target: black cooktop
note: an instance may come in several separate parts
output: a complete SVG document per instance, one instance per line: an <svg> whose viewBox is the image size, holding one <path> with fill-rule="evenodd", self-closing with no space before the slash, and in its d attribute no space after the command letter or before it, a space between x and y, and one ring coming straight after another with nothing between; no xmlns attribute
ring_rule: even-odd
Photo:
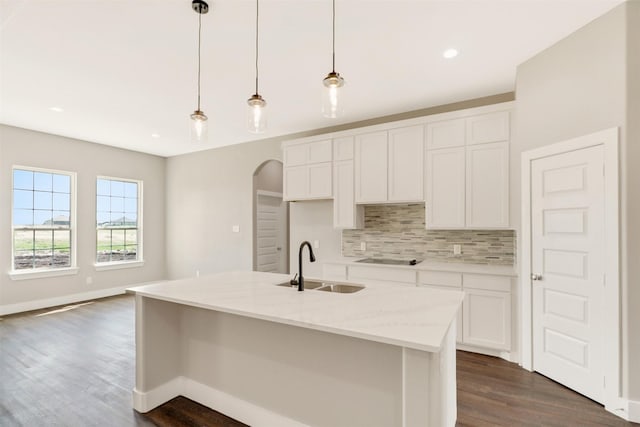
<svg viewBox="0 0 640 427"><path fill-rule="evenodd" d="M407 260L390 259L380 258L365 258L354 262L363 263L379 264L394 265L415 265L423 261L421 260L415 260L417 259Z"/></svg>

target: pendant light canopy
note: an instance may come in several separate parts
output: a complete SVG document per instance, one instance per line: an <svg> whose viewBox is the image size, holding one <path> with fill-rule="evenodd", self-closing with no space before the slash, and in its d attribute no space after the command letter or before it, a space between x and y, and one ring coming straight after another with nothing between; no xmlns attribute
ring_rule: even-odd
<svg viewBox="0 0 640 427"><path fill-rule="evenodd" d="M202 15L207 13L209 9L208 4L203 0L192 0L192 8L198 15L198 60L197 93L197 108L190 116L190 128L191 140L194 142L199 142L206 141L208 128L208 119L204 112L201 110L200 103L200 92L201 48L201 21Z"/></svg>
<svg viewBox="0 0 640 427"><path fill-rule="evenodd" d="M341 102L339 102L339 89L344 86L345 82L343 78L335 70L335 0L332 0L333 7L332 20L332 70L323 80L324 89L323 94L322 111L324 116L330 118L336 118L343 114L343 107Z"/></svg>
<svg viewBox="0 0 640 427"><path fill-rule="evenodd" d="M258 65L259 51L259 0L256 0L256 22L255 45L255 70L256 74L255 81L255 92L247 101L248 106L247 115L247 123L248 131L252 133L263 133L266 129L267 124L266 119L266 100L260 95L258 90L259 76L259 69Z"/></svg>

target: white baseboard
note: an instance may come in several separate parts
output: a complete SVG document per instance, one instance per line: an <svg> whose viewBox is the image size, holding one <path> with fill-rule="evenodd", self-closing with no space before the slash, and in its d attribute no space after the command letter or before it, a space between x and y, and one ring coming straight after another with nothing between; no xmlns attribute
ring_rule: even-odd
<svg viewBox="0 0 640 427"><path fill-rule="evenodd" d="M184 390L185 377L179 376L147 392L141 392L134 388L133 393L133 407L137 412L145 413L182 394Z"/></svg>
<svg viewBox="0 0 640 427"><path fill-rule="evenodd" d="M169 381L147 392L141 392L136 389L133 390L133 408L139 412L145 413L178 396L183 396L226 415L239 421L255 427L309 427L307 425L278 414L199 382L180 376Z"/></svg>
<svg viewBox="0 0 640 427"><path fill-rule="evenodd" d="M137 285L123 286L86 292L67 295L51 298L28 301L20 303L0 305L0 316L58 306L99 298L123 294L127 288L132 287Z"/></svg>
<svg viewBox="0 0 640 427"><path fill-rule="evenodd" d="M505 351L491 349L480 347L468 345L467 344L457 343L456 345L456 349L459 350L477 353L496 357L501 358L507 361L514 363L518 363L517 356L514 355L514 353Z"/></svg>
<svg viewBox="0 0 640 427"><path fill-rule="evenodd" d="M216 389L187 378L185 378L183 396L211 408L239 421L254 427L270 427L274 426L283 427L309 427L307 425L291 419Z"/></svg>
<svg viewBox="0 0 640 427"><path fill-rule="evenodd" d="M640 401L635 401L629 400L628 403L628 421L634 422L636 423L640 423Z"/></svg>

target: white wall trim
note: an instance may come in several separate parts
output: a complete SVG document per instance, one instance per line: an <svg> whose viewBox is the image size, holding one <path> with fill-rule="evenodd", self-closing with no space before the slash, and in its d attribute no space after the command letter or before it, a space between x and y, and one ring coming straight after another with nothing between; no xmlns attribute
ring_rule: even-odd
<svg viewBox="0 0 640 427"><path fill-rule="evenodd" d="M92 299L101 298L122 294L124 294L126 289L137 285L127 285L118 287L97 290L67 295L51 298L28 301L19 303L0 305L0 316L5 315L29 311L84 301Z"/></svg>
<svg viewBox="0 0 640 427"><path fill-rule="evenodd" d="M123 269L130 268L138 268L144 266L144 260L138 260L134 261L122 261L99 263L94 263L94 267L96 271L103 271Z"/></svg>
<svg viewBox="0 0 640 427"><path fill-rule="evenodd" d="M521 232L522 250L520 272L522 289L521 296L521 359L522 367L531 371L533 367L532 301L531 270L531 164L534 160L554 155L602 145L604 150L605 180L605 259L606 289L604 303L603 345L606 351L603 355L606 381L603 404L611 412L620 407L621 401L621 373L620 356L621 348L619 254L619 170L618 155L619 131L616 127L602 131L523 152L521 159L521 207Z"/></svg>
<svg viewBox="0 0 640 427"><path fill-rule="evenodd" d="M500 358L506 361L514 363L519 363L517 356L512 352L498 350L492 349L460 343L456 343L456 349L459 350L482 354Z"/></svg>
<svg viewBox="0 0 640 427"><path fill-rule="evenodd" d="M40 268L36 269L14 270L8 272L8 275L11 280L28 280L42 278L46 278L70 275L76 275L79 271L79 267L65 267L61 268Z"/></svg>
<svg viewBox="0 0 640 427"><path fill-rule="evenodd" d="M307 425L271 411L217 389L185 377L179 376L147 392L141 392L134 388L133 393L133 407L137 412L145 413L178 396L183 396L220 412L232 418L255 427L268 427L272 426L287 427L308 427Z"/></svg>
<svg viewBox="0 0 640 427"><path fill-rule="evenodd" d="M631 422L640 423L640 401L636 401L630 400L627 403L627 415L626 419Z"/></svg>

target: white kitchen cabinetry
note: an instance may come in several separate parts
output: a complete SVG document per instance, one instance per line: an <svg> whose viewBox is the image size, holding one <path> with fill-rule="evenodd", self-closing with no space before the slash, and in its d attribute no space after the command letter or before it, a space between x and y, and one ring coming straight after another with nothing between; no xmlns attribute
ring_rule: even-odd
<svg viewBox="0 0 640 427"><path fill-rule="evenodd" d="M370 266L350 265L348 269L348 277L349 281L357 282L360 281L364 283L397 284L415 286L416 282L416 271L411 269L401 269L390 267Z"/></svg>
<svg viewBox="0 0 640 427"><path fill-rule="evenodd" d="M355 136L355 169L356 203L376 203L424 201L424 125L405 127L359 135Z"/></svg>
<svg viewBox="0 0 640 427"><path fill-rule="evenodd" d="M355 136L355 173L356 203L379 203L387 201L387 166L388 162L387 131L373 132Z"/></svg>
<svg viewBox="0 0 640 427"><path fill-rule="evenodd" d="M457 343L495 350L511 351L511 278L507 276L501 276L482 274L429 271L419 271L418 276L418 286L433 288L464 290L465 298L461 310L458 314L458 324Z"/></svg>
<svg viewBox="0 0 640 427"><path fill-rule="evenodd" d="M389 130L388 151L388 202L423 201L424 197L423 185L424 181L424 126L414 126Z"/></svg>
<svg viewBox="0 0 640 427"><path fill-rule="evenodd" d="M500 229L509 227L509 111L499 111L492 113L441 121L427 124L426 228L463 229Z"/></svg>
<svg viewBox="0 0 640 427"><path fill-rule="evenodd" d="M364 207L355 205L354 160L354 137L346 137L333 140L334 146L333 181L334 188L333 193L334 200L333 205L334 212L333 222L334 228L362 228L364 224Z"/></svg>
<svg viewBox="0 0 640 427"><path fill-rule="evenodd" d="M426 195L426 214L427 228L465 228L465 147L454 148L433 150L427 150L427 166L428 176L426 184L427 188Z"/></svg>
<svg viewBox="0 0 640 427"><path fill-rule="evenodd" d="M485 228L489 227L504 228L509 227L509 146L507 142L499 142L467 146L466 157L466 226L472 228Z"/></svg>
<svg viewBox="0 0 640 427"><path fill-rule="evenodd" d="M284 146L284 161L283 184L284 200L290 200L324 199L332 197L332 140L325 140Z"/></svg>

